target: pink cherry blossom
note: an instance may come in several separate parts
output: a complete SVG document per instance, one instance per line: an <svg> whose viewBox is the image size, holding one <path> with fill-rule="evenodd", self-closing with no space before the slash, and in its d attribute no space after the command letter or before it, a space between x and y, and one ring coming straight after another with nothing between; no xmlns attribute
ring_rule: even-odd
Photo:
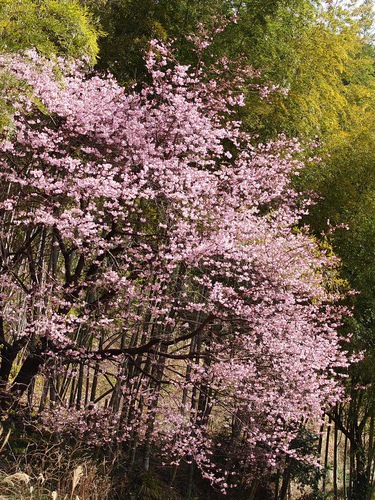
<svg viewBox="0 0 375 500"><path fill-rule="evenodd" d="M176 63L171 47L154 40L146 62L153 83L140 90L125 91L111 76L86 75L80 65L67 67L63 60L56 66L36 55L1 56L1 66L23 81L28 89L21 99L11 127L4 132L0 157L1 172L0 285L2 361L0 375L2 388L20 398L35 376L54 385L57 396L43 416L44 423L61 433L78 436L90 445L124 442L133 449L141 445L161 447L165 462L194 461L205 476L224 489L235 482L235 470L221 470L214 458L221 443L218 436L231 437L245 467L274 466L276 460L294 453L290 445L302 423L320 417L323 408L341 398L340 375L349 364L340 346L337 330L345 311L336 304L340 297L328 290L327 279L334 280L336 261L323 252L305 228L297 228L305 208L289 181L303 166L298 160L299 142L281 137L269 144L257 144L243 131L234 110L244 102L241 90L245 76L241 71L229 82L225 61L219 61L214 80L206 75L204 66L194 68ZM10 375L15 359L22 366L13 380Z"/></svg>

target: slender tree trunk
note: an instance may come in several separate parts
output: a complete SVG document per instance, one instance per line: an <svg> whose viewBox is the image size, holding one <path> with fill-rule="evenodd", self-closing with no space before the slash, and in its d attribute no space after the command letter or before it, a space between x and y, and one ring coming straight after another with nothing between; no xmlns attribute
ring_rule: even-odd
<svg viewBox="0 0 375 500"><path fill-rule="evenodd" d="M334 500L338 500L338 429L336 423L334 423L334 433L333 454L333 494ZM337 412L337 407L335 410L336 414Z"/></svg>
<svg viewBox="0 0 375 500"><path fill-rule="evenodd" d="M278 469L276 474L275 487L275 491L274 500L279 500L279 492L280 474L280 470Z"/></svg>
<svg viewBox="0 0 375 500"><path fill-rule="evenodd" d="M47 400L48 391L49 387L49 380L45 378L43 383L43 387L39 405L39 413L40 413L44 410Z"/></svg>
<svg viewBox="0 0 375 500"><path fill-rule="evenodd" d="M347 463L348 443L348 438L349 437L345 436L343 458L343 490L344 498L347 498Z"/></svg>
<svg viewBox="0 0 375 500"><path fill-rule="evenodd" d="M330 417L329 420L326 433L325 451L324 462L324 469L322 487L322 495L324 499L326 496L326 490L327 480L328 470L329 454L330 434L332 421Z"/></svg>
<svg viewBox="0 0 375 500"><path fill-rule="evenodd" d="M351 500L356 500L353 496L353 490L354 476L355 470L354 459L353 440L350 440L349 445L350 443L349 452L349 478L348 495L348 499Z"/></svg>
<svg viewBox="0 0 375 500"><path fill-rule="evenodd" d="M373 492L373 475L372 470L373 472L374 452L374 427L375 421L374 406L372 403L371 408L371 416L369 426L368 450L367 461L367 469L366 473L369 480L369 489L368 496L367 500L372 500Z"/></svg>
<svg viewBox="0 0 375 500"><path fill-rule="evenodd" d="M84 365L82 362L79 367L79 372L77 382L77 389L76 404L75 406L78 411L81 407L82 398L84 381Z"/></svg>
<svg viewBox="0 0 375 500"><path fill-rule="evenodd" d="M288 495L289 486L290 480L290 472L291 474L289 462L287 460L283 473L282 482L280 490L280 494L279 499L282 500L286 500Z"/></svg>
<svg viewBox="0 0 375 500"><path fill-rule="evenodd" d="M187 500L191 500L192 496L193 485L194 473L194 463L193 461L189 464L188 471L187 485L186 492L186 498Z"/></svg>

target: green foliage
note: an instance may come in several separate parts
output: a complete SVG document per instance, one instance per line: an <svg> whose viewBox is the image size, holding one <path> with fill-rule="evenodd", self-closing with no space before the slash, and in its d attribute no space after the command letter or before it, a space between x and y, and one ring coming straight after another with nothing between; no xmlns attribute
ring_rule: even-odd
<svg viewBox="0 0 375 500"><path fill-rule="evenodd" d="M359 127L351 132L336 138L335 145L331 145L322 165L313 166L305 175L311 187L313 186L321 195L320 201L311 211L309 222L317 233L328 229L327 220L334 226L345 224L349 229L338 229L332 234L331 239L334 248L343 261L343 274L353 288L361 292L351 300L356 306L356 317L359 322L356 328L357 337L367 345L375 347L373 337L375 322L375 196L373 187L375 183L375 153L374 149L375 133L371 119L369 127Z"/></svg>
<svg viewBox="0 0 375 500"><path fill-rule="evenodd" d="M149 42L152 38L159 38L165 40L169 37L177 37L180 44L184 44L184 35L196 28L196 23L200 19L204 22L209 13L213 14L217 6L226 2L206 0L199 1L165 0L156 1L152 0L110 0L98 2L94 0L87 0L81 2L90 8L99 19L102 28L105 34L100 40L100 59L97 67L102 70L110 70L121 82L138 81L146 75L143 58Z"/></svg>
<svg viewBox="0 0 375 500"><path fill-rule="evenodd" d="M99 69L109 70L123 82L142 80L145 76L143 57L149 41L153 37L175 39L182 59L188 62L191 52L185 38L186 35L196 32L198 23L202 23L206 27L216 23L218 18L231 18L235 14L239 14L239 23L231 26L226 33L219 37L212 49L216 56L224 54L237 58L245 40L248 45L255 41L263 31L267 16L271 16L281 4L291 5L301 0L270 0L266 2L262 0L233 1L228 0L81 0L82 4L88 7L99 18L101 26L106 35L99 40L100 52Z"/></svg>
<svg viewBox="0 0 375 500"><path fill-rule="evenodd" d="M0 51L17 51L31 48L35 48L44 55L49 56L56 54L77 58L85 56L93 63L96 59L98 51L97 38L97 32L94 28L90 14L74 0L0 0Z"/></svg>
<svg viewBox="0 0 375 500"><path fill-rule="evenodd" d="M307 138L312 138L317 135L321 139L330 138L351 126L351 122L356 113L359 102L368 97L368 85L373 89L372 70L373 52L366 39L360 36L364 21L359 21L341 9L325 12L315 6L310 1L299 2L292 8L281 6L274 16L267 18L264 36L249 50L249 57L255 66L263 69L263 78L287 90L287 96L277 92L267 100L260 103L249 95L247 112L249 127L268 137L284 131L292 136L297 135Z"/></svg>

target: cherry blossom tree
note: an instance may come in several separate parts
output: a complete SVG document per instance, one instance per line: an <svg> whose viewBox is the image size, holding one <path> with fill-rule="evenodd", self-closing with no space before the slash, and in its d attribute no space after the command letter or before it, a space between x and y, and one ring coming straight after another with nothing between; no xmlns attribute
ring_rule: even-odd
<svg viewBox="0 0 375 500"><path fill-rule="evenodd" d="M290 178L300 170L298 142L280 137L272 143L256 145L243 131L234 111L242 104L241 86L248 74L241 70L229 81L231 69L227 60L219 60L215 79L206 77L204 66L194 68L177 64L171 48L154 40L146 62L153 82L139 90L124 91L112 77L85 73L83 68L61 60L57 66L33 54L1 57L1 65L30 89L16 102L12 127L4 131L0 155L1 171L0 287L1 407L5 416L28 395L29 406L41 409L45 425L67 434L78 436L91 445L125 442L131 455L142 449L147 470L152 449L159 449L167 462L195 462L202 474L224 490L237 482L231 461L220 468L214 459L223 444L230 442L242 467L273 467L281 457L300 455L290 446L302 424L321 415L323 407L338 400L341 394L338 372L347 366L346 354L341 351L337 331L343 312L336 304L339 297L328 289L327 280L334 275L336 262L322 251L306 229L297 227L306 208L290 185Z"/></svg>

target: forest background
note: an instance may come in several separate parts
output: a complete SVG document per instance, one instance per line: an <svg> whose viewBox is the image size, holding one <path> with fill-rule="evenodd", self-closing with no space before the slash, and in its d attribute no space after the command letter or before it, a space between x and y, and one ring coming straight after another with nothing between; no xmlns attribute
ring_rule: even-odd
<svg viewBox="0 0 375 500"><path fill-rule="evenodd" d="M374 333L375 323L375 184L374 124L375 100L373 2L282 0L261 1L191 0L0 0L2 169L1 290L1 380L3 436L1 467L4 477L0 491L7 498L50 498L53 491L62 498L222 498L225 491L228 498L374 498L375 452ZM243 240L229 260L226 253L204 254L211 267L205 281L182 252L167 284L171 303L153 303L165 274L142 275L129 259L148 269L147 252L164 267L168 260L143 236L170 217L169 206L184 199L159 187L166 203L157 205L138 191L137 210L118 232L113 226L99 239L77 243L80 225L72 237L55 212L36 212L34 207L60 195L57 184L48 189L34 173L51 159L50 139L61 132L65 157L102 166L103 160L117 154L104 136L106 129L118 133L111 119L113 101L133 108L119 97L121 87L143 98L133 105L146 113L134 121L134 135L141 134L140 124L146 123L145 143L126 145L127 151L149 147L148 135L182 110L162 108L180 94L191 107L181 117L187 121L190 112L205 129L183 132L181 142L190 146L176 153L161 139L164 163L174 154L189 168L198 164L195 182L208 182L200 173L234 157L233 166L241 154L235 138L257 151L251 168L267 163L275 172L259 174L260 187L251 195L257 201L259 233L246 234L251 252L268 252L281 264L257 263L264 274L283 270L301 283L296 288L307 304L305 315L317 314L333 329L334 315L325 308L332 295L338 303L332 308L351 310L337 319L344 349L361 357L347 369L331 338L333 362L312 360L313 344L303 367L307 374L320 373L329 390L336 391L322 372L348 373L343 382L346 394L330 399L319 385L323 417L312 422L314 388L290 388L303 380L283 375L296 364L296 336L286 328L276 347L283 362L274 372L259 360L256 376L243 376L241 390L228 372L243 369L234 353L220 376L214 360L222 350L249 350L249 364L266 352L233 342L247 325L239 325L234 333L225 324L238 322L240 315L231 317L237 302L206 280L219 274L217 262L225 262L229 275L218 280L226 292L245 270L230 260L244 259ZM188 207L186 219L205 216L205 223L185 232L193 258L197 250L187 237L209 233L221 214L227 233L239 221L219 213L223 204L239 203L230 188L219 199L198 209L202 195L184 179ZM149 325L148 335L129 341L115 332L122 329L124 301L115 307L110 300L119 293L116 281L133 292L128 323ZM184 363L183 382L168 394L181 394L178 404L184 421L173 421L169 401L160 397L167 365L179 374ZM76 89L65 83L72 101L68 113L54 93L68 65L82 58L85 77L76 76ZM271 286L263 292L273 303L257 313L266 316L262 328L277 332L274 322L282 303L271 277ZM91 90L84 83L96 77L94 71L110 72L119 85L103 79L112 97L108 104L94 85ZM273 236L284 248L277 254L260 241L283 219L285 236ZM183 84L172 78L172 91L154 76L164 65L179 69ZM198 317L174 302L192 293L192 283L197 280L202 299L193 298ZM41 276L44 259L55 284L48 303L39 304L47 289ZM119 241L129 229L138 233L122 263ZM224 416L223 404L232 405L231 429L220 428ZM241 398L257 395L256 410L245 413ZM156 429L163 418L176 427L187 443L165 428ZM70 321L43 323L53 308ZM112 438L122 425L127 400L127 433L122 439ZM222 395L208 376L228 378ZM288 267L286 254L300 262L301 274ZM306 278L312 268L303 267L309 258L320 277ZM285 411L285 401L298 395L306 400L292 405ZM117 274L111 276L98 271L103 262ZM313 236L315 248L296 252L295 245L306 247ZM84 191L75 209L92 214L83 203ZM171 331L185 319L191 330ZM120 125L131 132L129 111ZM44 328L57 330L54 338L39 333ZM96 133L95 112L104 129ZM294 421L285 419L289 411L299 413ZM194 414L186 425L186 404ZM178 341L184 346L172 352L168 348ZM107 195L112 204L110 210L115 211L115 195ZM64 193L71 204L72 185ZM307 212L302 200L313 198ZM39 142L47 130L50 136L41 146ZM103 251L93 257L90 245ZM307 287L319 286L319 292L306 292ZM186 98L179 86L195 94ZM170 137L173 121L163 131ZM35 49L34 55L22 56L27 49ZM77 122L68 129L69 115ZM321 326L310 335L323 335ZM206 297L216 292L215 304ZM311 331L308 318L302 328ZM34 74L45 73L45 82ZM78 168L71 175L84 176ZM244 198L241 211L249 209ZM209 87L216 80L218 91ZM187 66L196 70L194 79ZM47 214L57 220L46 222ZM240 477L231 479L233 469Z"/></svg>

